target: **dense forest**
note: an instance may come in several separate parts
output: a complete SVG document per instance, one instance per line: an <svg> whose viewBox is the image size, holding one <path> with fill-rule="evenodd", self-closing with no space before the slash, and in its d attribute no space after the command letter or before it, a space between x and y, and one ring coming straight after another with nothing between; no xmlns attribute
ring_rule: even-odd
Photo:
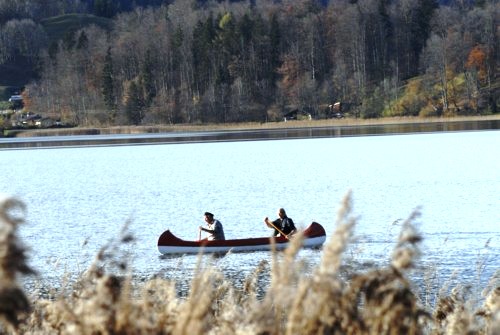
<svg viewBox="0 0 500 335"><path fill-rule="evenodd" d="M260 0L227 2L186 0L164 1L0 0L0 65L0 86L9 78L16 84L16 73L29 81L23 84L22 95L25 109L81 126L100 125L269 121L282 119L283 114L291 110L303 111L317 118L330 117L332 103L340 102L344 111L354 117L371 118L390 116L447 116L497 113L500 105L499 69L500 65L500 5L498 0L455 1L417 0L294 0L270 1ZM14 63L21 71L10 71Z"/></svg>

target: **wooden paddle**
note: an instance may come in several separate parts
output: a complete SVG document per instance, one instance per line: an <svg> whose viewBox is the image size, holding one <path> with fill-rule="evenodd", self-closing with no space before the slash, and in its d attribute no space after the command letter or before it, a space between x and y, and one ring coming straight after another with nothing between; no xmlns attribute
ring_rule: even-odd
<svg viewBox="0 0 500 335"><path fill-rule="evenodd" d="M280 229L275 226L271 220L267 219L266 219L265 223L270 225L280 233L280 234L288 239L289 239L287 235L283 233Z"/></svg>

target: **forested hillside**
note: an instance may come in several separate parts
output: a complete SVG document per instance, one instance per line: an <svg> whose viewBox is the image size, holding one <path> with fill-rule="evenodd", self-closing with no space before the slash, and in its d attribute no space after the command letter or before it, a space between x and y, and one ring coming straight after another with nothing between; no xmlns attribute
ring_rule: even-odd
<svg viewBox="0 0 500 335"><path fill-rule="evenodd" d="M466 1L446 1L446 5L434 0L334 0L326 1L304 0L266 1L262 0L229 2L177 0L167 5L161 1L135 1L136 7L129 1L76 1L63 10L49 5L28 9L40 1L0 1L0 73L5 73L9 63L25 64L30 80L25 86L23 96L25 109L80 125L230 122L279 120L289 110L304 111L317 118L328 117L334 102L341 102L344 111L353 116L367 118L387 116L446 116L496 113L500 104L499 72L500 56L500 3L496 0ZM14 11L13 3L26 3ZM54 30L54 22L67 22ZM8 75L0 79L0 86L5 84Z"/></svg>

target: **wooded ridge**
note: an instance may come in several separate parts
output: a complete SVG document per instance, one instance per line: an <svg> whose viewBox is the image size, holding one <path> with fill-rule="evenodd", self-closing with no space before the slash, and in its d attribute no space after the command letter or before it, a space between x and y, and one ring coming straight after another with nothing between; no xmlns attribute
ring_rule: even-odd
<svg viewBox="0 0 500 335"><path fill-rule="evenodd" d="M4 85L4 99L14 92L5 87L22 88L24 110L80 126L105 126L151 124L262 122L282 120L285 114L291 112L316 119L332 117L338 113L358 118L413 116L427 117L444 116L486 115L497 113L500 102L499 66L500 62L500 5L497 0L465 1L406 0L254 1L223 2L182 0L172 1L115 1L77 1L65 5L57 1L5 1L0 0L0 91Z"/></svg>

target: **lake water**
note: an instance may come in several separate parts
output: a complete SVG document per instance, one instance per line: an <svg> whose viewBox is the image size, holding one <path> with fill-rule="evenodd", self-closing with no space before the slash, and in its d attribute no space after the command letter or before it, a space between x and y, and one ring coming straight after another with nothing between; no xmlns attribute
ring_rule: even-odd
<svg viewBox="0 0 500 335"><path fill-rule="evenodd" d="M134 276L141 281L156 275L175 279L186 286L197 263L197 256L161 258L157 250L157 237L168 228L181 238L191 240L198 239L198 226L203 223L203 212L210 211L224 224L226 238L268 236L272 232L261 222L265 216L274 217L278 208L283 207L298 226L305 226L314 220L325 226L328 241L335 228L336 215L343 197L351 189L354 207L353 214L359 218L355 230L357 238L347 255L353 264L382 263L387 261L399 233L399 223L420 206L422 215L416 222L424 237L418 269L432 268L438 286L450 279L484 285L500 267L500 180L499 130L381 136L299 139L210 143L196 143L9 150L0 151L2 172L0 178L1 192L15 196L27 204L27 223L20 228L21 239L30 249L30 263L40 274L35 280L57 286L67 276L76 276L88 267L101 247L118 236L125 224L136 239L131 245L118 247L132 264ZM209 259L229 278L240 280L270 255L266 252L256 252ZM320 261L321 250L303 250L299 256L314 265Z"/></svg>

